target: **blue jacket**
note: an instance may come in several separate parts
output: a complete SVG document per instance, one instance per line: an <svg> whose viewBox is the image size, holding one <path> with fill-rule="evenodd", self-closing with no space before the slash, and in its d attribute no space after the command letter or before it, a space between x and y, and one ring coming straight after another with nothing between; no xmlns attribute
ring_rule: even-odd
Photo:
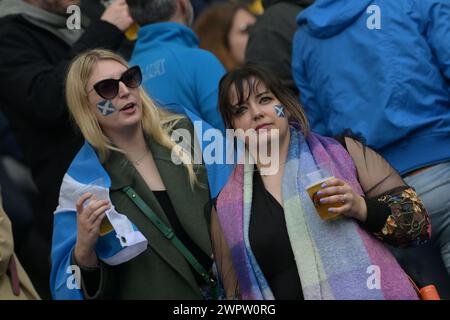
<svg viewBox="0 0 450 320"><path fill-rule="evenodd" d="M159 106L167 108L177 113L186 115L192 122L201 121L201 132L197 132L197 137L200 142L203 151L212 143L202 138L205 132L212 128L219 129L223 136L225 131L224 124L217 107L218 99L218 85L221 77L225 74L225 70L219 61L212 53L198 48L198 38L192 30L181 24L170 22L163 22L148 25L141 27L131 60L129 65L139 65L143 73L143 84L146 90ZM210 163L205 163L207 171L211 196L215 198L227 181L233 168L231 165ZM222 149L226 145L223 138Z"/></svg>
<svg viewBox="0 0 450 320"><path fill-rule="evenodd" d="M182 24L170 22L161 22L147 25L141 28L138 34L138 38L130 61L130 65L139 65L143 73L143 85L153 99L158 103L180 113L184 113L177 106L183 106L219 130L224 131L224 125L217 107L218 99L218 85L221 77L225 74L225 70L219 61L213 54L198 47L199 42L197 37L193 31Z"/></svg>
<svg viewBox="0 0 450 320"><path fill-rule="evenodd" d="M402 174L424 166L447 161L450 157L450 0L318 0L296 18L299 28L294 38L292 65L294 78L300 91L301 100L311 124L312 129L324 135L335 135L350 127L354 132L363 136L369 145L378 150Z"/></svg>

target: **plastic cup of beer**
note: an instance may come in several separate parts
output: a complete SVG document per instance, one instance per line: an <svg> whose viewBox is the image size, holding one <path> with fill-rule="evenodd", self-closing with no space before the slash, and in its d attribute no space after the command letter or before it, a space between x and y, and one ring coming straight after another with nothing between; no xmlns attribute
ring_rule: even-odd
<svg viewBox="0 0 450 320"><path fill-rule="evenodd" d="M94 196L96 200L109 200L108 191L105 185L104 178L99 178L89 183L85 186L76 191L80 197L86 193L90 193ZM102 221L100 227L99 232L101 237L102 236L108 233L114 229L110 222L107 216L105 216ZM90 200L84 201L84 208L89 204Z"/></svg>
<svg viewBox="0 0 450 320"><path fill-rule="evenodd" d="M329 208L333 208L340 207L343 203L329 203L323 204L319 201L322 197L317 194L322 188L323 183L325 183L330 180L334 178L330 168L326 163L319 163L306 169L308 170L303 174L303 178L305 182L306 189L321 219L326 220L334 220L340 217L342 215L338 213L332 213L328 211Z"/></svg>

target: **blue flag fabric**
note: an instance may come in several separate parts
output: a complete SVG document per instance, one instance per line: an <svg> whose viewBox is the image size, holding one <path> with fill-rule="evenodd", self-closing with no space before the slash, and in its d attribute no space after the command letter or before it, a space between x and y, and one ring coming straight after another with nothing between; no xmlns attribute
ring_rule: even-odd
<svg viewBox="0 0 450 320"><path fill-rule="evenodd" d="M215 149L212 156L218 161L212 163L205 158L204 164L207 171L209 185L211 197L215 198L226 184L234 167L233 163L234 159L234 155L230 158L227 165L227 156L226 152L228 149L227 142L221 131L215 128L210 124L199 116L188 109L177 103L166 103L166 104L159 102L162 107L176 113L182 114L189 118L194 125L197 140L201 142L200 146L203 156L208 155L211 149ZM212 145L219 147L217 148L213 148ZM214 139L219 138L217 141Z"/></svg>
<svg viewBox="0 0 450 320"><path fill-rule="evenodd" d="M77 234L77 218L76 203L83 192L90 192L96 195L100 195L109 200L109 190L111 181L107 173L101 164L93 148L86 142L76 156L64 177L60 192L59 203L54 215L54 226L51 257L52 261L50 280L51 291L54 299L83 299L83 295L80 289L80 280L81 275L78 267L72 264L72 253L75 246ZM109 231L99 236L95 249L97 255L100 260L109 265L117 265L130 260L147 249L147 240L131 221L124 215L117 212L112 204L110 209L106 213L106 218L112 227ZM96 184L100 180L103 184Z"/></svg>

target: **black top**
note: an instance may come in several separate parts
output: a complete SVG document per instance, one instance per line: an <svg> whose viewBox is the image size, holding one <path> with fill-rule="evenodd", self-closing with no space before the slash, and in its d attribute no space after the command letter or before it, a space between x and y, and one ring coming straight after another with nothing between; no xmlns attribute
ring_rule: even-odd
<svg viewBox="0 0 450 320"><path fill-rule="evenodd" d="M249 230L249 239L252 250L265 277L274 295L275 299L303 299L301 284L289 239L284 214L284 209L272 195L266 190L259 172L255 171L253 178L253 192L252 207Z"/></svg>
<svg viewBox="0 0 450 320"><path fill-rule="evenodd" d="M205 254L192 240L191 238L186 232L180 222L176 214L171 201L168 195L167 191L153 191L153 193L157 199L161 207L166 215L175 234L191 253L206 270L210 270L212 265L212 259ZM201 285L205 285L204 281L198 273L190 266L197 281Z"/></svg>

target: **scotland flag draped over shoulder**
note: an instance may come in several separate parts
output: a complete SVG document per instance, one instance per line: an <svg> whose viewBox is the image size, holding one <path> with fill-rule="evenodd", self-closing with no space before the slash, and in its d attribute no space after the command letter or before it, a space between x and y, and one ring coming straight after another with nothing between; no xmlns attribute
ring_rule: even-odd
<svg viewBox="0 0 450 320"><path fill-rule="evenodd" d="M223 161L220 163L210 163L206 160L204 164L207 172L210 192L212 198L216 197L225 185L229 178L233 170L234 166L233 164L227 164L227 156L226 152L227 148L227 143L223 132L213 127L199 115L194 113L187 108L178 103L165 103L158 101L158 105L171 111L172 112L184 115L194 124L197 123L201 123L201 131L194 131L200 144L202 154L208 146L211 141L204 139L204 134L210 130L215 130L224 138L218 143L224 152L223 151L222 157L219 157L219 161Z"/></svg>
<svg viewBox="0 0 450 320"><path fill-rule="evenodd" d="M97 193L102 192L109 200L109 191L111 180L101 164L93 148L86 142L76 156L64 177L61 187L58 206L54 214L54 226L51 257L52 263L50 282L53 299L84 299L79 284L74 285L74 280L77 276L72 274L73 270L71 258L75 246L77 234L77 218L76 203L80 195L80 190L86 190L90 187L89 192ZM147 249L147 240L131 221L124 215L117 212L111 203L111 207L106 213L106 217L113 227L110 232L102 235L98 238L95 250L99 259L108 265L117 265L130 260ZM92 182L100 179L104 180L104 186L92 186Z"/></svg>

